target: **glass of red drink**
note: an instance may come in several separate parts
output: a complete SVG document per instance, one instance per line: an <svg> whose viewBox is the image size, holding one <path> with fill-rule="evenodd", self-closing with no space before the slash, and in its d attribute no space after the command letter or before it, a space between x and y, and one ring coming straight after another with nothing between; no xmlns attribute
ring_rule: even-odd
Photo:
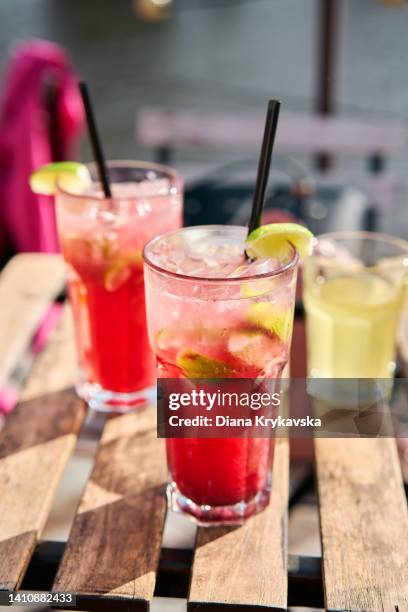
<svg viewBox="0 0 408 612"><path fill-rule="evenodd" d="M230 226L203 226L182 229L153 239L144 248L146 299L150 342L156 355L159 378L222 379L279 379L288 361L293 321L298 254L291 245L280 258L249 261L243 256L247 228ZM269 501L274 445L274 438L178 438L166 439L168 465L170 474L168 492L171 509L190 515L200 524L236 524L265 507Z"/></svg>
<svg viewBox="0 0 408 612"><path fill-rule="evenodd" d="M92 185L82 193L71 192L58 186L56 202L58 228L61 246L68 270L68 289L73 315L80 370L80 378L77 388L79 394L96 410L123 412L152 400L155 377L155 363L148 341L146 322L142 257L143 246L155 235L175 229L181 226L183 184L179 175L170 168L148 163L124 161L108 163L113 198L104 197L95 169L91 166Z"/></svg>

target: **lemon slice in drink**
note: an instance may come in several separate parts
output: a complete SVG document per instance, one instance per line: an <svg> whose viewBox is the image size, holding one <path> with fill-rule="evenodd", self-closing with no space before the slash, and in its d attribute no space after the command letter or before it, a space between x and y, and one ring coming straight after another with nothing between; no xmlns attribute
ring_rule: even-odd
<svg viewBox="0 0 408 612"><path fill-rule="evenodd" d="M293 223L274 223L267 225L261 226L253 231L248 237L246 243L246 251L249 257L254 259L261 258L278 258L286 255L290 247L289 242L295 247L298 252L301 260L311 254L313 245L313 235L306 227Z"/></svg>
<svg viewBox="0 0 408 612"><path fill-rule="evenodd" d="M57 182L65 189L71 193L76 194L82 194L91 184L91 178L87 167L79 162L67 161L47 164L32 173L29 179L29 183L31 188L34 193L44 195L55 195L56 192Z"/></svg>

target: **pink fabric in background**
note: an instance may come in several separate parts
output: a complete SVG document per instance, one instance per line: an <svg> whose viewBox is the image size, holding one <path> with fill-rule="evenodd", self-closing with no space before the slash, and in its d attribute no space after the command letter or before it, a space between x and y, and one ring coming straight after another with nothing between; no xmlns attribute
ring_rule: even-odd
<svg viewBox="0 0 408 612"><path fill-rule="evenodd" d="M78 139L83 120L83 109L77 86L77 81L65 51L52 42L35 40L24 43L15 49L2 86L3 95L0 106L0 257L8 243L14 251L55 252L59 250L56 229L53 197L37 196L32 193L28 184L28 178L32 171L45 163L66 159L75 159ZM50 112L49 91L54 91L54 112Z"/></svg>

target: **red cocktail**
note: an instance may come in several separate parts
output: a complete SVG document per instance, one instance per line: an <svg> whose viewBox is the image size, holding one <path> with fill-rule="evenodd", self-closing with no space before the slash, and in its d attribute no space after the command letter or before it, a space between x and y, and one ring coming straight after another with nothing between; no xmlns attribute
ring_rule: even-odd
<svg viewBox="0 0 408 612"><path fill-rule="evenodd" d="M150 340L157 359L159 378L222 379L279 379L288 360L292 325L298 255L292 247L283 258L246 261L244 257L245 228L226 226L203 226L183 229L152 240L144 250L147 312ZM273 438L180 438L167 439L167 455L170 474L169 495L172 508L191 515L201 524L240 522L266 505L269 499L274 443Z"/></svg>
<svg viewBox="0 0 408 612"><path fill-rule="evenodd" d="M81 371L81 380L78 386L79 394L87 400L92 408L123 411L146 402L155 379L155 364L147 338L142 258L142 248L147 241L156 235L179 227L181 223L182 195L182 182L179 176L168 168L136 162L118 162L109 165L113 196L110 200L103 196L99 184L95 181L86 193L76 194L59 189L57 196L57 214L60 239L64 257L68 265L68 288L73 311L77 346Z"/></svg>

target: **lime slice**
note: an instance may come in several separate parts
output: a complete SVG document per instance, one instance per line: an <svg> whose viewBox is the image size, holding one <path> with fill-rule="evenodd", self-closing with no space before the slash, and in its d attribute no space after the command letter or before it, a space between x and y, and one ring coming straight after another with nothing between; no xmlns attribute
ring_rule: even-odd
<svg viewBox="0 0 408 612"><path fill-rule="evenodd" d="M43 166L31 174L29 181L30 187L34 193L44 195L55 195L56 191L57 182L65 189L71 193L75 194L79 194L83 193L85 189L91 185L91 178L88 170L86 166L78 162L67 161L65 162L57 162L48 164Z"/></svg>
<svg viewBox="0 0 408 612"><path fill-rule="evenodd" d="M231 373L232 368L228 365L219 360L210 358L200 354L193 350L185 349L179 356L177 360L177 365L182 369L185 376L189 378L227 378Z"/></svg>
<svg viewBox="0 0 408 612"><path fill-rule="evenodd" d="M257 297L269 292L273 289L273 281L267 280L261 281L259 280L252 283L248 282L243 283L240 288L242 297L248 298Z"/></svg>
<svg viewBox="0 0 408 612"><path fill-rule="evenodd" d="M113 292L120 288L130 277L133 269L140 267L142 273L141 265L142 263L142 255L140 251L135 251L135 252L120 256L114 259L107 268L104 275L104 286L107 291ZM109 251L106 251L106 257L109 257Z"/></svg>
<svg viewBox="0 0 408 612"><path fill-rule="evenodd" d="M131 276L131 269L129 265L125 262L120 260L113 263L106 271L104 277L104 286L107 291L113 292L120 288Z"/></svg>
<svg viewBox="0 0 408 612"><path fill-rule="evenodd" d="M270 365L270 363L275 357L284 355L281 342L278 338L267 333L263 330L250 328L246 329L234 330L230 335L228 341L228 348L232 355L249 366L254 366L263 370Z"/></svg>
<svg viewBox="0 0 408 612"><path fill-rule="evenodd" d="M261 226L253 231L248 237L246 243L246 251L250 258L278 258L287 254L290 242L296 248L299 254L302 259L311 254L313 243L313 235L308 229L301 225L293 223L274 223L267 225Z"/></svg>
<svg viewBox="0 0 408 612"><path fill-rule="evenodd" d="M248 309L247 316L247 321L253 325L260 328L273 333L285 342L289 339L291 333L292 313L290 309L285 310L270 302L257 302L251 304Z"/></svg>

